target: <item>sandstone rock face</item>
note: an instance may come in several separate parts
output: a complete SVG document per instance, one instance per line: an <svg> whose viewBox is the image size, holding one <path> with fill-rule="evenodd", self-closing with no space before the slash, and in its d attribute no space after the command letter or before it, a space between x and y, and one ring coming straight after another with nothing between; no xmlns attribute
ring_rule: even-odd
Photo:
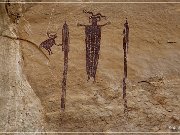
<svg viewBox="0 0 180 135"><path fill-rule="evenodd" d="M0 6L1 10L0 12L1 16L0 21L1 32L0 43L1 48L0 53L0 66L1 64L0 73L0 109L1 107L0 116L0 132L10 132L39 131L44 131L44 125L45 125L43 113L43 109L40 101L36 94L34 92L26 78L23 73L22 69L22 65L23 61L22 58L22 54L20 50L20 42L1 36L4 35L8 35L12 37L17 37L18 35L18 30L16 25L11 23L10 22L5 11L4 6L2 3Z"/></svg>
<svg viewBox="0 0 180 135"><path fill-rule="evenodd" d="M180 59L179 44L180 26L179 22L180 4L82 4L84 3L74 4L67 3L61 4L56 3L52 4L43 3L39 4L22 4L23 9L18 24L4 23L9 21L2 9L2 21L0 23L4 35L8 35L12 37L17 36L21 38L35 43L36 47L27 41L14 40L0 36L1 43L0 58L1 72L1 89L0 108L1 106L0 116L2 120L0 123L0 131L49 131L62 132L66 131L73 132L132 132L136 131L147 132L168 132L172 131L177 132L180 125L180 120L179 116L180 108ZM85 36L83 28L77 27L77 23L89 24L87 15L83 14L84 9L88 11L99 12L106 16L112 24L102 28L102 34L99 65L98 64L96 83L91 81L87 82L87 77L85 69ZM61 43L61 30L65 20L69 26L70 39L69 66L67 80L66 108L63 113L60 109L61 85L63 70L63 54L61 46L52 46L53 54L49 56L46 50L42 49L46 56L37 48L41 42L47 39L46 33L49 31L57 32L58 36L56 40L57 44ZM129 116L125 118L123 112L122 86L123 70L123 57L122 36L123 24L127 16L130 28L130 39L128 57L128 74L127 93ZM103 20L102 24L107 21ZM176 127L175 131L172 127Z"/></svg>

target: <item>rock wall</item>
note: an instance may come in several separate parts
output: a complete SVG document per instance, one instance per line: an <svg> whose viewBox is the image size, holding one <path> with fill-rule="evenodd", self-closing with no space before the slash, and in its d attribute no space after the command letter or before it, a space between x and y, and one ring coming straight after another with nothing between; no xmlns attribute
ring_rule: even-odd
<svg viewBox="0 0 180 135"><path fill-rule="evenodd" d="M0 114L0 132L9 132L32 131L44 131L44 127L45 123L44 122L43 109L40 100L39 100L23 74L22 69L23 62L22 57L20 50L20 42L17 40L13 40L1 35L7 35L13 37L18 37L18 30L16 24L12 23L6 12L4 4L0 4L0 34L1 32L0 41L0 69L0 109L1 107Z"/></svg>
<svg viewBox="0 0 180 135"><path fill-rule="evenodd" d="M40 3L42 4L23 4L29 8L19 9L15 7L15 10L22 11L22 15L17 24L12 23L14 19L8 19L4 9L4 5L1 3L1 18L0 23L1 35L7 35L13 37L19 37L35 43L26 42L22 40L13 40L7 37L0 36L0 43L1 47L0 54L1 91L0 96L0 107L2 108L0 112L0 131L41 131L96 132L131 132L136 131L147 132L177 132L178 130L171 127L178 128L180 123L179 113L180 111L180 95L179 91L180 87L180 70L179 35L180 31L179 18L179 14L180 8L178 4L92 4L85 4L81 3L75 4L68 3L54 4ZM85 69L85 55L84 28L77 27L77 23L89 24L88 17L82 13L83 9L106 15L111 24L102 29L102 34L100 56L97 74L96 83L88 82ZM52 46L53 54L49 56L46 50L42 48L41 52L37 48L40 43L48 38L46 32L49 31L56 31L58 36L55 43L61 43L61 29L65 19L69 26L70 38L69 66L67 80L67 87L66 108L64 113L60 109L61 85L63 70L63 55L61 46ZM130 28L130 40L128 56L128 72L127 95L129 116L125 119L123 111L122 87L123 69L123 59L122 36L123 25L127 16ZM168 43L168 41L175 41L175 43Z"/></svg>

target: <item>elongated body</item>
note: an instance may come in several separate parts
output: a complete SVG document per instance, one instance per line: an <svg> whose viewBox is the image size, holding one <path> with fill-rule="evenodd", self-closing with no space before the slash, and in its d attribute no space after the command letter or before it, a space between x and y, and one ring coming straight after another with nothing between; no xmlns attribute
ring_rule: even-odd
<svg viewBox="0 0 180 135"><path fill-rule="evenodd" d="M123 39L123 43L124 57L124 75L122 85L123 83L123 92L124 106L124 112L127 117L128 113L127 102L126 91L126 87L127 73L127 55L128 51L129 37L129 28L127 20L126 21L124 25L123 36L124 34Z"/></svg>
<svg viewBox="0 0 180 135"><path fill-rule="evenodd" d="M85 38L86 46L86 71L88 76L88 80L91 78L89 77L93 77L95 81L95 77L98 64L99 54L100 49L101 33L101 26L95 26L89 25L91 26L86 26L85 28L86 40Z"/></svg>
<svg viewBox="0 0 180 135"><path fill-rule="evenodd" d="M66 91L66 82L67 78L68 64L68 60L69 44L69 33L68 24L67 26L66 21L64 25L63 24L62 35L62 50L64 53L64 69L63 73L62 86L61 102L61 108L64 112L65 107L65 103Z"/></svg>

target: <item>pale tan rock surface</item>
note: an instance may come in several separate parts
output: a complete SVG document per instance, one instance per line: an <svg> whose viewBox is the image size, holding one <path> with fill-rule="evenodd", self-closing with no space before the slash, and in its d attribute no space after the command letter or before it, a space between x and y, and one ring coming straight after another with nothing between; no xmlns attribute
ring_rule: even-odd
<svg viewBox="0 0 180 135"><path fill-rule="evenodd" d="M7 64L9 68L1 68L3 74L8 75L9 72L16 78L18 73L20 76L17 80L24 74L29 82L23 81L26 87L13 86L14 83L6 84L2 85L2 93L7 94L0 104L2 107L13 110L16 105L9 107L5 104L15 103L15 98L19 103L19 109L24 105L21 101L21 97L17 94L10 100L10 92L15 92L15 90L25 91L26 103L30 105L25 105L26 109L22 112L32 112L31 118L32 122L29 119L29 126L34 120L37 125L32 126L33 131L38 130L41 125L45 126L45 131L101 132L115 132L122 131L131 132L136 131L167 132L171 131L168 126L180 126L180 103L180 48L179 44L180 26L179 22L180 4L45 4L33 4L23 12L23 17L20 18L18 26L16 25L19 37L30 40L38 45L47 38L46 31L57 31L58 37L56 42L61 44L61 29L65 19L69 26L70 32L70 40L69 67L67 81L67 86L66 109L64 113L60 111L61 84L63 69L63 53L60 46L52 46L53 55L49 56L46 50L43 49L44 53L49 57L50 61L45 58L39 50L28 43L21 41L21 50L19 55L18 50L18 46L11 46L12 53L4 44L4 49L8 51L8 55L2 53L1 63L3 67L9 60L12 65ZM77 23L88 24L88 17L81 11L85 9L97 13L99 12L107 16L111 24L102 28L102 34L100 56L97 74L97 83L88 82L85 69L85 57L84 28L77 27ZM128 84L127 93L129 112L129 118L125 119L123 113L122 87L123 69L123 59L122 36L123 25L127 16L130 27L130 40L128 58ZM22 67L16 65L21 53L23 58L22 65L23 71L17 72ZM3 124L7 124L7 119L3 118L1 131L4 131ZM2 38L1 41L14 43L14 41ZM22 131L17 125L15 130L12 125L12 131L17 130ZM167 43L169 41L176 41L173 44ZM29 131L27 126L23 131ZM8 114L1 111L1 114ZM101 21L102 24L107 21ZM9 116L15 116L14 113ZM21 118L19 114L17 119ZM10 57L12 54L14 58ZM3 80L8 78L6 76Z"/></svg>
<svg viewBox="0 0 180 135"><path fill-rule="evenodd" d="M39 131L44 131L45 122L44 121L43 109L40 101L36 94L34 92L29 83L26 79L23 73L22 69L22 65L23 61L22 58L22 54L20 50L20 42L9 39L1 36L0 39L0 47L1 45L0 54L0 67L1 65L0 72L0 109L0 132L22 132L26 131L30 132ZM1 34L16 37L18 32L17 26L15 24L11 24L8 18L4 9L4 5L0 3L0 20Z"/></svg>

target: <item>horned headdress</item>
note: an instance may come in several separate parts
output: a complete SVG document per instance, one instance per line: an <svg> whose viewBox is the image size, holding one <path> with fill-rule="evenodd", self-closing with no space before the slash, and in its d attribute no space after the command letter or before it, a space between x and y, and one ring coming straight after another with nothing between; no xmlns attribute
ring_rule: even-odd
<svg viewBox="0 0 180 135"><path fill-rule="evenodd" d="M98 21L96 22L101 21L101 18L104 18L106 21L106 16L103 16L101 13L93 14L94 13L89 11L83 10L83 13L90 14L92 16L89 16L89 22L90 22L94 19Z"/></svg>

